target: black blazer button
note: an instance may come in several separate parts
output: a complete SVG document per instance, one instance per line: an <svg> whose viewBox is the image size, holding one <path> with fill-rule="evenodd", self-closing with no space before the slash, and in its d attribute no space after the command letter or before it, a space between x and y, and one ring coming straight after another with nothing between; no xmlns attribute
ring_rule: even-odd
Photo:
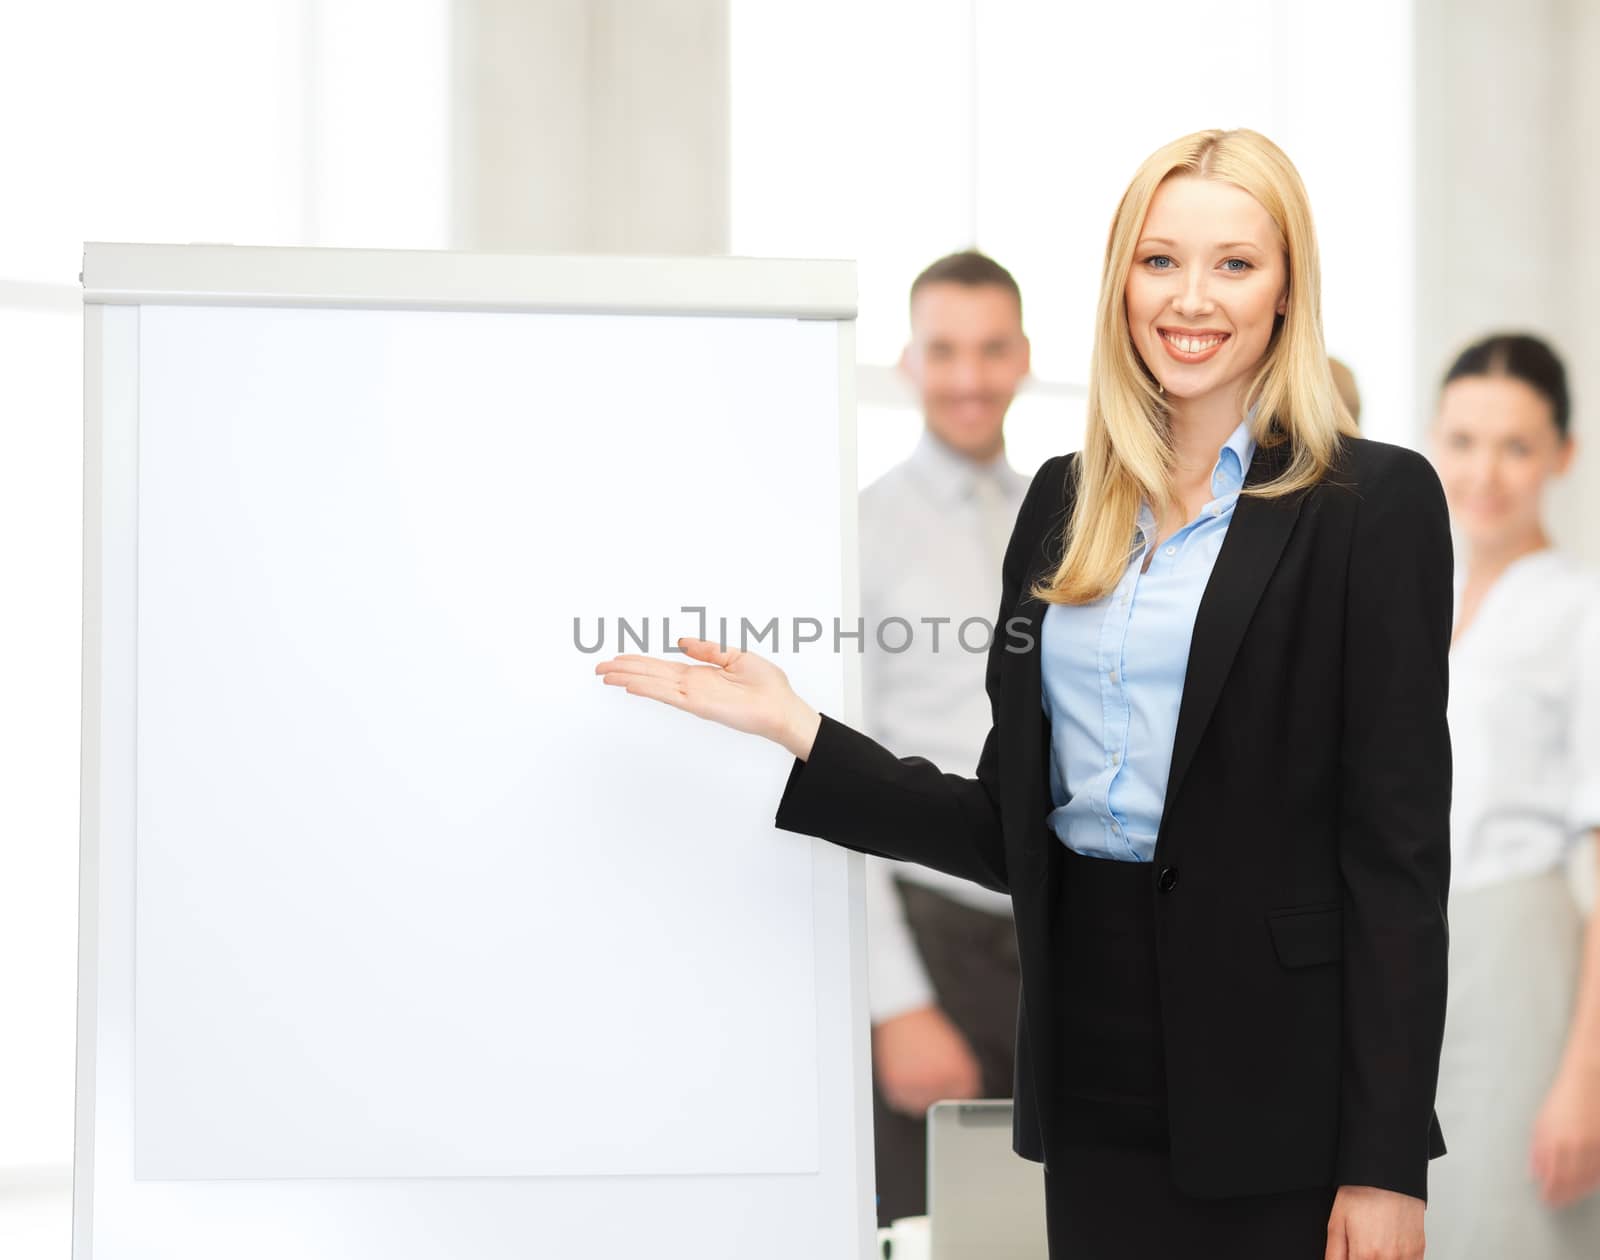
<svg viewBox="0 0 1600 1260"><path fill-rule="evenodd" d="M1165 867L1160 872L1158 878L1158 888L1163 893L1169 893L1174 889L1178 881L1178 869L1171 867Z"/></svg>

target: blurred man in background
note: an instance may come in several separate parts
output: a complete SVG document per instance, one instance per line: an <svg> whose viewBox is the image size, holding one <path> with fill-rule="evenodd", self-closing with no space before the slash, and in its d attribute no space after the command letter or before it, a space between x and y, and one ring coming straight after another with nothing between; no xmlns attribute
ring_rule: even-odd
<svg viewBox="0 0 1600 1260"><path fill-rule="evenodd" d="M896 752L914 749L947 771L971 776L992 721L984 683L988 634L980 624L958 633L970 617L993 623L999 606L1003 553L1030 478L1012 468L1005 458L1003 426L1007 410L1029 369L1030 349L1022 324L1020 291L1010 272L980 253L963 252L937 260L919 275L910 290L911 338L899 365L919 394L925 428L911 456L863 490L860 501L862 611L866 621L863 676L864 730ZM1019 975L1010 897L927 868L867 857L869 980L879 1223L925 1212L926 1109L936 1100L1011 1096Z"/></svg>

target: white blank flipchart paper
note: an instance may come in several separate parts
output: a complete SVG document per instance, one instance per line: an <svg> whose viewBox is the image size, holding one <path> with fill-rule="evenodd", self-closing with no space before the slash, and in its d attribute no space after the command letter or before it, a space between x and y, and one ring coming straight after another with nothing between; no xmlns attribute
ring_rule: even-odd
<svg viewBox="0 0 1600 1260"><path fill-rule="evenodd" d="M838 409L835 325L775 319L146 307L140 325L135 1032L135 1152L140 1179L361 1178L815 1171L818 1158L818 1076L809 841L770 828L778 788L770 746L601 683L592 666L619 649L615 619L650 623L650 654L664 655L660 632L696 633L685 603L761 622L837 611L838 446L815 436ZM586 656L574 644L574 617L589 641L605 617L606 650Z"/></svg>

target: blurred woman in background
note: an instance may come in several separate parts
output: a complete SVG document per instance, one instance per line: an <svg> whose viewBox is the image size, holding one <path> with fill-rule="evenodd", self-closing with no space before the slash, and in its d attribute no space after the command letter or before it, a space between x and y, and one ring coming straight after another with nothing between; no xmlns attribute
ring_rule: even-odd
<svg viewBox="0 0 1600 1260"><path fill-rule="evenodd" d="M1513 1256L1538 1260L1600 1257L1600 1033L1600 915L1585 929L1565 868L1574 842L1600 828L1600 584L1551 542L1542 521L1545 489L1571 464L1570 404L1563 364L1547 344L1532 336L1496 334L1465 348L1445 376L1432 434L1435 461L1451 509L1457 562L1448 713L1453 747L1451 944L1447 1020L1437 1107L1452 1150L1431 1179L1429 1252L1452 1259Z"/></svg>

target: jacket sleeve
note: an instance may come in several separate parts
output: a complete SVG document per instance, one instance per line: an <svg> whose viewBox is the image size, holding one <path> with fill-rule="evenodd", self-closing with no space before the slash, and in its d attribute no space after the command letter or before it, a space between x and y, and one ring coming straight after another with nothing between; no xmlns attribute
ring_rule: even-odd
<svg viewBox="0 0 1600 1260"><path fill-rule="evenodd" d="M1056 519L1046 500L1062 486L1064 455L1048 460L1031 481L1003 559L1001 600L987 659L986 684L993 719L973 778L946 772L920 756L899 757L875 741L824 712L809 759L795 759L774 819L778 828L818 837L860 852L909 861L962 877L999 892L1009 892L1001 819L997 727L999 719L1001 662L1006 649L1018 650L1005 625L1018 603L1039 531Z"/></svg>
<svg viewBox="0 0 1600 1260"><path fill-rule="evenodd" d="M1344 894L1343 1041L1337 1184L1377 1186L1426 1199L1428 1158L1443 1151L1433 1111L1445 1017L1451 749L1446 717L1448 656L1452 621L1452 549L1443 490L1430 465L1414 451L1373 445L1388 456L1359 489L1347 582L1340 766L1339 858Z"/></svg>

